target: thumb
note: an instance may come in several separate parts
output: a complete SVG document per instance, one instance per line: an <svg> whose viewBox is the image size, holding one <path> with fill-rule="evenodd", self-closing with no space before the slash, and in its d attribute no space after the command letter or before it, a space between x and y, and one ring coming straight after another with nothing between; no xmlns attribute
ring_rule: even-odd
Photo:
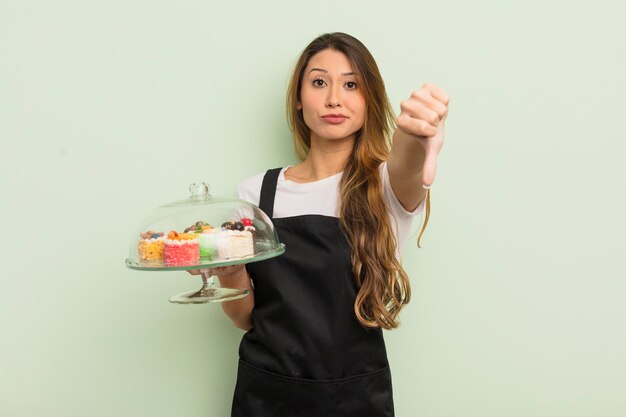
<svg viewBox="0 0 626 417"><path fill-rule="evenodd" d="M436 173L437 161L437 157L436 152L432 151L427 153L424 163L423 168L423 187L427 189L431 187L434 181Z"/></svg>
<svg viewBox="0 0 626 417"><path fill-rule="evenodd" d="M421 139L426 153L423 166L423 186L428 189L434 181L437 167L437 158L443 144L444 128L444 124L440 123L438 127L437 132L433 137Z"/></svg>

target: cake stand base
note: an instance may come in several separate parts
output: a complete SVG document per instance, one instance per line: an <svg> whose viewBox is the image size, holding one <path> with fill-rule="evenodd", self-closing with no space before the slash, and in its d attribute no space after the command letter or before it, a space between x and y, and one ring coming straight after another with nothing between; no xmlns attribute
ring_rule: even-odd
<svg viewBox="0 0 626 417"><path fill-rule="evenodd" d="M250 294L248 289L237 289L217 287L214 283L214 276L210 275L210 270L204 269L201 272L203 283L202 288L197 291L193 291L180 294L174 296L169 299L170 302L178 304L199 304L213 302L223 302L242 298Z"/></svg>

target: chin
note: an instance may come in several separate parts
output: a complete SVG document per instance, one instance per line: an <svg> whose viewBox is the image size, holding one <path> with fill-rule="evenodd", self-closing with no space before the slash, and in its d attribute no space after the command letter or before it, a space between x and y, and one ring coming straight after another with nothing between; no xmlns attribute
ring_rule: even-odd
<svg viewBox="0 0 626 417"><path fill-rule="evenodd" d="M357 132L344 132L340 133L336 132L324 132L324 134L317 134L315 135L324 140L334 141L347 140L353 139L357 136L356 135Z"/></svg>

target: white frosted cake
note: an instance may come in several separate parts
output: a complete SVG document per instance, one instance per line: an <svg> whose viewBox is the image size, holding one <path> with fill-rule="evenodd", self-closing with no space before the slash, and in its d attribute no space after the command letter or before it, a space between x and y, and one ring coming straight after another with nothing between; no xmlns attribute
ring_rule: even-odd
<svg viewBox="0 0 626 417"><path fill-rule="evenodd" d="M218 257L223 259L240 258L254 255L253 234L249 231L227 230L223 230L217 242Z"/></svg>

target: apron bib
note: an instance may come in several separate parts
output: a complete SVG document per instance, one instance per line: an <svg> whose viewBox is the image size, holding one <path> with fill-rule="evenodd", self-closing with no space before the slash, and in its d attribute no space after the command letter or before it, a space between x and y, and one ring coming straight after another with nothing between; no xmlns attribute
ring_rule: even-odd
<svg viewBox="0 0 626 417"><path fill-rule="evenodd" d="M353 313L357 290L352 271L350 247L341 229L337 218L319 215L309 215L272 219L277 181L281 168L267 171L263 181L259 206L272 220L280 239L286 246L286 252L279 257L246 265L255 287L255 304L252 314L253 327L244 335L239 349L240 361L232 411L232 417L332 416L337 417L351 416L386 417L393 416L391 377L381 328L364 328Z"/></svg>

